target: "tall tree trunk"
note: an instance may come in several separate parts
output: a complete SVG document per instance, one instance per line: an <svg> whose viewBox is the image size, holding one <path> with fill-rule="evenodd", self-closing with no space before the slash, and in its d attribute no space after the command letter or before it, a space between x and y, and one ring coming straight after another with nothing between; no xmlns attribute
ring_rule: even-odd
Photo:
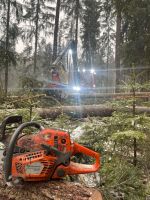
<svg viewBox="0 0 150 200"><path fill-rule="evenodd" d="M36 72L37 66L37 53L38 39L38 28L39 18L39 14L40 2L39 1L41 0L38 0L36 10L36 19L35 26L36 24L35 37L35 44L34 59L34 74Z"/></svg>
<svg viewBox="0 0 150 200"><path fill-rule="evenodd" d="M72 19L71 24L69 35L69 39L72 39L74 34L73 30L74 24L74 19L73 21Z"/></svg>
<svg viewBox="0 0 150 200"><path fill-rule="evenodd" d="M109 56L110 42L110 30L109 21L109 17L107 22L108 28L108 38L107 51L107 84L106 82L107 87L106 92L109 92Z"/></svg>
<svg viewBox="0 0 150 200"><path fill-rule="evenodd" d="M132 99L133 97L132 112L134 118L136 114L136 88L135 90L136 80L135 68L134 66L133 71L132 80L133 78L132 82L133 80L132 91L133 96ZM138 139L134 138L133 145L134 150L134 154L133 163L135 167L137 164L137 140ZM134 123L134 130L135 128L135 121Z"/></svg>
<svg viewBox="0 0 150 200"><path fill-rule="evenodd" d="M133 163L135 167L137 164L137 140L138 139L134 138L133 145L134 150L134 154ZM132 110L133 114L133 117L135 117L136 113L136 94L134 86L133 89L133 112ZM134 125L135 127L135 124Z"/></svg>
<svg viewBox="0 0 150 200"><path fill-rule="evenodd" d="M76 24L75 37L75 41L78 46L78 31L79 17L79 0L76 0L76 8L75 12L76 18Z"/></svg>
<svg viewBox="0 0 150 200"><path fill-rule="evenodd" d="M75 37L75 52L73 52L74 54L74 72L75 84L78 85L79 85L79 80L78 65L78 31L79 17L79 0L76 0L76 5L75 14L76 22Z"/></svg>
<svg viewBox="0 0 150 200"><path fill-rule="evenodd" d="M54 62L57 57L57 50L58 36L59 26L59 22L60 10L61 0L57 0L56 9L55 23L54 34L53 49L53 57L52 59Z"/></svg>
<svg viewBox="0 0 150 200"><path fill-rule="evenodd" d="M89 32L88 36L89 34L88 39L89 37L89 69L91 70L92 69L93 61L92 55L91 44L91 36Z"/></svg>
<svg viewBox="0 0 150 200"><path fill-rule="evenodd" d="M8 88L8 75L9 61L9 51L8 53L9 49L9 32L10 18L10 0L8 0L7 7L7 16L6 31L6 37L5 52L6 56L5 67L5 89L4 87L5 91L5 96L7 96Z"/></svg>
<svg viewBox="0 0 150 200"><path fill-rule="evenodd" d="M119 9L117 10L117 14L116 29L116 49L115 60L116 76L116 92L119 92L119 88L118 87L120 83L120 74L121 76L120 69L120 52L121 36L121 20L122 22L121 17L121 10Z"/></svg>

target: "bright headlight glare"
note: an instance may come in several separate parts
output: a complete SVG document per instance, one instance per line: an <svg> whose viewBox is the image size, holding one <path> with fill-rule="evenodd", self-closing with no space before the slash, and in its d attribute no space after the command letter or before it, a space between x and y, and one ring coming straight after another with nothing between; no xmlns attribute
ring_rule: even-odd
<svg viewBox="0 0 150 200"><path fill-rule="evenodd" d="M93 69L92 68L90 72L93 74L95 73L95 70Z"/></svg>
<svg viewBox="0 0 150 200"><path fill-rule="evenodd" d="M91 74L95 74L95 72L96 74L95 69L91 69L90 72Z"/></svg>
<svg viewBox="0 0 150 200"><path fill-rule="evenodd" d="M73 89L74 90L76 91L80 91L82 89L78 86L74 86Z"/></svg>
<svg viewBox="0 0 150 200"><path fill-rule="evenodd" d="M70 48L68 52L70 54L72 54L72 50Z"/></svg>

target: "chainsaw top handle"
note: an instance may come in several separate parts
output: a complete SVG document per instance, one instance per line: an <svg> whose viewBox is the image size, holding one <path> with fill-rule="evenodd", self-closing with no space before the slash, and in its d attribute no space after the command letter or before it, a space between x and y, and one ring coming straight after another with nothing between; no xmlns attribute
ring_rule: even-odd
<svg viewBox="0 0 150 200"><path fill-rule="evenodd" d="M11 139L8 147L7 152L5 159L5 165L4 169L5 179L7 183L12 181L11 178L11 173L12 163L12 159L14 151L15 146L18 138L20 134L21 134L23 129L29 127L34 127L40 130L43 130L44 129L39 123L35 122L28 122L21 124L16 130L13 135Z"/></svg>

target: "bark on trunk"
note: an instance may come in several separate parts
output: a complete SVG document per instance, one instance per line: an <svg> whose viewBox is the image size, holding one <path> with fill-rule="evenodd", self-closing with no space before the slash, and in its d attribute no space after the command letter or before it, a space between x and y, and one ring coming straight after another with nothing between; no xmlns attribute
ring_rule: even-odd
<svg viewBox="0 0 150 200"><path fill-rule="evenodd" d="M107 84L106 82L107 87L106 92L109 92L109 56L110 52L109 54L110 50L109 52L110 46L110 30L109 21L109 17L107 22L108 26L108 38L107 51Z"/></svg>
<svg viewBox="0 0 150 200"><path fill-rule="evenodd" d="M93 92L92 94L90 93L83 94L71 93L66 96L69 97L77 97L79 96L81 98L104 98L119 99L128 99L133 97L133 93L98 93L94 92L96 93ZM135 95L136 100L138 98L147 98L147 102L150 97L150 92L136 92ZM47 98L49 98L48 95Z"/></svg>
<svg viewBox="0 0 150 200"><path fill-rule="evenodd" d="M59 116L59 115L64 114L68 115L72 117L83 118L90 116L111 116L114 109L105 106L99 105L101 106L93 105L95 106L87 105L85 106L67 106L57 107L53 107L49 109L45 108L47 109L40 108L36 109L36 110L42 118L50 118L54 119Z"/></svg>
<svg viewBox="0 0 150 200"><path fill-rule="evenodd" d="M117 14L116 29L116 49L115 60L116 76L116 92L119 92L119 88L118 87L120 83L120 74L121 76L120 69L120 51L121 35L121 10L119 9L117 10Z"/></svg>
<svg viewBox="0 0 150 200"><path fill-rule="evenodd" d="M40 4L39 0L38 0L36 10L36 19L35 26L36 24L35 37L35 45L34 60L34 74L36 72L37 64L37 52L38 38L38 30L39 16L39 10Z"/></svg>
<svg viewBox="0 0 150 200"><path fill-rule="evenodd" d="M78 29L79 15L79 0L76 0L76 9L75 13L76 17L76 24L75 37L75 41L78 46Z"/></svg>
<svg viewBox="0 0 150 200"><path fill-rule="evenodd" d="M60 115L63 114L69 115L69 116L77 118L84 118L89 116L91 117L95 116L94 117L98 116L105 117L113 115L111 114L116 110L113 108L101 105L86 105L84 106L71 106L53 107L49 108L51 109L45 108L46 109L41 108L37 108L36 110L41 117L44 118L50 118L54 119ZM150 108L144 107L137 107L136 109L136 113L140 114L141 113L145 113L150 114ZM126 111L132 112L132 107L128 107L130 108L126 108ZM121 108L118 110L123 111L124 111L124 108Z"/></svg>
<svg viewBox="0 0 150 200"><path fill-rule="evenodd" d="M69 94L68 94L67 98L70 97L77 97L94 98L103 98L124 99L133 98L133 93L101 93L85 94L80 94L80 95L76 93L71 93ZM150 98L150 92L136 92L135 94L135 98L148 98L146 99ZM6 97L8 98L4 100L10 101L14 101L12 102L13 104L14 102L15 101L20 101L20 96L9 96L11 97ZM33 97L30 98L33 99L33 98L37 98L52 99L52 97L50 96L46 96L46 94L42 94L40 95L36 95ZM23 100L25 100L30 99L29 97L24 97Z"/></svg>
<svg viewBox="0 0 150 200"><path fill-rule="evenodd" d="M6 32L6 44L5 49L6 53L5 51L6 56L5 69L5 96L7 96L8 88L8 75L9 61L9 51L8 53L9 49L9 32L10 18L10 0L8 0L7 9L7 17Z"/></svg>
<svg viewBox="0 0 150 200"><path fill-rule="evenodd" d="M52 61L54 62L57 57L57 50L58 36L59 26L59 22L60 8L61 1L59 0L57 0L56 9L55 23L54 34L53 49L53 56Z"/></svg>
<svg viewBox="0 0 150 200"><path fill-rule="evenodd" d="M78 85L79 85L79 81L78 66L78 28L79 14L79 0L76 0L76 8L75 12L76 18L76 23L75 38L75 44L74 59L74 70L75 74L74 72L75 84Z"/></svg>

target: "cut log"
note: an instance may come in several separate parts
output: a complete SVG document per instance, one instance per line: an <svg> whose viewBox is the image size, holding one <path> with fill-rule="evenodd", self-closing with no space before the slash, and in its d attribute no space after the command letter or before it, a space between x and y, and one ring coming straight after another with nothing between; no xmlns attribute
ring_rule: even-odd
<svg viewBox="0 0 150 200"><path fill-rule="evenodd" d="M128 92L130 93L99 93L97 92L93 93L95 92L89 93L91 92L87 93L89 92L85 93L80 93L82 94L76 93L72 93L68 94L68 97L78 97L78 95L81 99L82 97L87 98L105 98L118 99L127 98L131 98L133 97L133 93ZM150 92L136 92L135 95L136 98L150 98Z"/></svg>
<svg viewBox="0 0 150 200"><path fill-rule="evenodd" d="M39 114L42 118L50 118L54 119L59 116L59 115L64 114L68 115L72 117L83 118L90 116L90 117L95 116L103 116L101 117L107 116L111 116L112 114L115 110L112 108L106 106L100 105L87 105L85 106L67 106L57 107L53 107L49 109L45 108L46 109L40 108L36 109Z"/></svg>
<svg viewBox="0 0 150 200"><path fill-rule="evenodd" d="M83 118L90 116L91 117L97 116L104 117L111 116L112 114L116 109L103 105L86 105L82 106L67 106L57 107L53 107L49 109L45 108L37 108L36 110L41 117L44 118L50 118L54 119L59 116L59 115L64 114L68 115L72 117ZM150 114L150 108L146 107L138 107L137 106L136 111L137 114L144 113ZM132 110L132 108L131 107L127 107L126 110L131 112ZM124 111L125 109L125 108L121 108L117 110Z"/></svg>
<svg viewBox="0 0 150 200"><path fill-rule="evenodd" d="M96 92L97 91L95 88L95 92L80 93L72 93L74 92L67 93L67 91L65 91L67 98L79 98L77 97L84 98L103 98L108 99L106 98L115 99L120 99L127 98L125 99L131 98L133 97L133 93L110 93ZM12 103L23 101L31 99L52 99L57 101L58 100L51 96L47 96L46 94L38 94L40 95L28 96L21 96L23 97L17 96L8 96L7 99L6 98L4 99ZM136 92L135 95L136 98L150 98L150 92Z"/></svg>

